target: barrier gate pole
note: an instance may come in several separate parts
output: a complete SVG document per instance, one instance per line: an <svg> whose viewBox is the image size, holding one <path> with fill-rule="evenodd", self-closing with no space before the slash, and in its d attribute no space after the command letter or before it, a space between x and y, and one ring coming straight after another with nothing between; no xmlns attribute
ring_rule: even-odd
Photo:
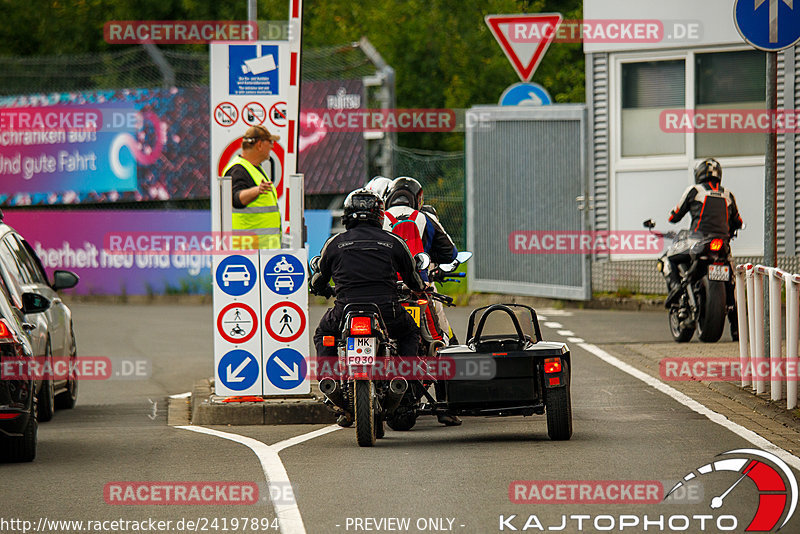
<svg viewBox="0 0 800 534"><path fill-rule="evenodd" d="M739 265L735 267L736 287L736 293L735 297L737 304L737 312L739 335L739 349L741 376L741 386L744 387L750 386L751 382L750 378L746 372L748 361L748 349L749 331L747 314L746 283L746 265Z"/></svg>
<svg viewBox="0 0 800 534"><path fill-rule="evenodd" d="M780 377L779 371L783 362L781 360L781 332L782 328L781 319L781 284L784 272L774 267L768 269L769 275L769 313L770 363L769 367L770 371L770 386L771 400L778 401L782 398L782 381Z"/></svg>

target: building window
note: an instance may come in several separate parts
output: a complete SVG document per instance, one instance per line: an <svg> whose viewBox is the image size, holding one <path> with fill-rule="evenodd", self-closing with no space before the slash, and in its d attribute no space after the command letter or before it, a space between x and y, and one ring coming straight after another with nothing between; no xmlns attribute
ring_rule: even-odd
<svg viewBox="0 0 800 534"><path fill-rule="evenodd" d="M622 131L621 156L626 157L684 154L686 150L684 133L664 133L660 127L660 115L663 110L685 109L685 60L667 60L630 63L622 63L622 106L621 123Z"/></svg>
<svg viewBox="0 0 800 534"><path fill-rule="evenodd" d="M764 109L766 98L766 54L760 51L750 50L744 51L709 53L699 53L695 55L695 108L698 112L714 110L735 110ZM699 132L695 136L695 154L697 158L728 156L765 155L766 133L720 132Z"/></svg>

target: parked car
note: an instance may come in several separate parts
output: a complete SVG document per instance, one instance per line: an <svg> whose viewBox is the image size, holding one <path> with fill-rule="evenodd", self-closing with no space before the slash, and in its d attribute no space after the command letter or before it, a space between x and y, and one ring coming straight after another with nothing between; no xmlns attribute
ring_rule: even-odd
<svg viewBox="0 0 800 534"><path fill-rule="evenodd" d="M26 312L25 321L33 325L29 334L34 356L43 358L53 369L53 358L68 359L70 373L65 376L57 376L50 372L37 381L38 421L49 421L53 416L56 408L73 408L77 400L78 382L75 372L77 355L77 346L73 328L71 311L61 300L57 291L73 287L79 282L78 276L70 271L55 270L53 282L49 282L41 262L32 247L12 228L4 223L0 212L0 274L8 287L12 300L22 301L22 294L31 293L43 297L50 303L45 311Z"/></svg>
<svg viewBox="0 0 800 534"><path fill-rule="evenodd" d="M0 375L0 445L0 461L32 461L36 455L38 426L37 417L36 380L29 364L34 360L33 350L26 331L33 328L32 324L24 322L24 313L20 302L16 302L4 281L0 277ZM22 297L28 305L27 313L42 313L50 304L46 299L38 295L28 293Z"/></svg>

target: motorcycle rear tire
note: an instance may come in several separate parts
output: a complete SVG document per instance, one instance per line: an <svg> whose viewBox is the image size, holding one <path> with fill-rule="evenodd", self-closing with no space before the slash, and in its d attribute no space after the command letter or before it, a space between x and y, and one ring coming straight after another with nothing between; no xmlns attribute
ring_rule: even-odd
<svg viewBox="0 0 800 534"><path fill-rule="evenodd" d="M680 327L680 320L678 316L679 308L673 306L669 311L669 321L670 331L674 340L679 343L684 343L690 341L694 334L695 330L695 325L693 324L688 327Z"/></svg>
<svg viewBox="0 0 800 534"><path fill-rule="evenodd" d="M726 290L724 282L714 281L710 281L707 276L702 279L702 291L698 322L698 333L701 341L711 343L716 342L721 338L724 328L727 307L726 302Z"/></svg>
<svg viewBox="0 0 800 534"><path fill-rule="evenodd" d="M356 380L354 385L355 393L355 425L357 441L358 445L362 447L370 447L375 445L376 439L375 424L376 420L374 398L374 385L372 381L368 380Z"/></svg>

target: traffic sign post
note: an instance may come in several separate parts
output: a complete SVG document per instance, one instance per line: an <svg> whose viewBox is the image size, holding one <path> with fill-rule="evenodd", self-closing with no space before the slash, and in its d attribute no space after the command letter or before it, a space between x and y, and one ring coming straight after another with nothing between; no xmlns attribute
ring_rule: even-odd
<svg viewBox="0 0 800 534"><path fill-rule="evenodd" d="M262 267L261 280L261 308L264 312L261 333L264 367L264 379L263 384L264 394L305 394L310 392L310 382L308 374L309 362L308 354L309 346L308 329L307 250L263 250L259 256Z"/></svg>

